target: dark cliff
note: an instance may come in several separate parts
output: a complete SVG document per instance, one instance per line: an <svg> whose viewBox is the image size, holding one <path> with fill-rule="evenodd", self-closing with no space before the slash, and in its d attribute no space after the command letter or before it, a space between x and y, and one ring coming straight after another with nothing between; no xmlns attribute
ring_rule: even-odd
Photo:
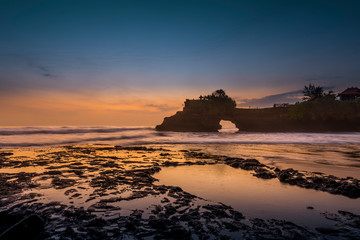
<svg viewBox="0 0 360 240"><path fill-rule="evenodd" d="M170 117L166 117L161 125L155 126L158 131L180 131L203 132L215 132L221 129L220 120L227 120L233 122L240 131L267 132L314 132L337 131L360 131L360 102L327 101L318 100L316 101L311 101L280 107L257 109L242 109L236 108L235 102L229 97L220 98L216 96L211 99L207 97L197 100L186 100L183 110Z"/></svg>

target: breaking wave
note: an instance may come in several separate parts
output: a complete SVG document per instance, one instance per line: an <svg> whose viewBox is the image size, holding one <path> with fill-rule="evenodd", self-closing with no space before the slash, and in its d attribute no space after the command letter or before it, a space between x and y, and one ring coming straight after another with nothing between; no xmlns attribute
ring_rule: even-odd
<svg viewBox="0 0 360 240"><path fill-rule="evenodd" d="M66 134L87 133L114 133L127 131L131 131L145 129L144 127L139 128L139 127L118 128L114 127L24 127L20 128L1 128L0 132L0 136L2 135L7 136L14 135L18 135L41 134ZM148 129L151 129L150 126Z"/></svg>
<svg viewBox="0 0 360 240"><path fill-rule="evenodd" d="M175 132L158 132L152 127L101 127L97 126L91 127L77 127L73 126L69 127L14 127L0 128L0 147L44 146L75 144L101 144L124 145L157 144L348 144L360 144L360 133L253 133L249 132L227 133L215 133Z"/></svg>

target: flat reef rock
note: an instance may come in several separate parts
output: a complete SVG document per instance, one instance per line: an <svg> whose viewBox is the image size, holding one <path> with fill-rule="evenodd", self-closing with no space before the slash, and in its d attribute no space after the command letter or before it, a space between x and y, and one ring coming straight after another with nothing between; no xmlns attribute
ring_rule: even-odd
<svg viewBox="0 0 360 240"><path fill-rule="evenodd" d="M0 154L0 223L0 239L31 239L35 240L80 239L90 240L103 239L258 239L358 239L360 235L360 216L352 213L343 211L333 212L319 212L327 219L333 221L334 225L314 229L300 226L286 220L250 218L229 206L193 195L176 186L160 185L154 175L166 166L175 166L217 164L226 164L232 167L251 171L254 176L265 179L278 178L282 183L315 189L354 198L360 197L359 180L351 178L347 179L290 169L278 169L265 165L254 159L246 159L207 154L197 150L176 150L138 146L84 145L86 146L71 146L55 147L25 151L21 149L4 150L0 152L13 154ZM35 172L23 172L27 169Z"/></svg>

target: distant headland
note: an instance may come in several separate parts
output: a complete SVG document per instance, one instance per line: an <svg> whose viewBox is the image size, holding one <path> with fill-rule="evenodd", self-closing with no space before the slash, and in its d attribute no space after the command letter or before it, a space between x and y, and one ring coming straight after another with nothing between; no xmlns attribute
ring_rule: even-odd
<svg viewBox="0 0 360 240"><path fill-rule="evenodd" d="M352 131L356 132L360 131L360 89L353 87L346 90L336 95L332 91L325 93L322 88L311 84L304 87L304 101L296 104L274 104L273 108L251 109L246 109L236 108L236 102L225 93L222 89L214 91L211 95L201 96L197 99L186 99L183 110L170 117L165 117L163 123L156 126L156 130L162 131L195 132L216 132L221 129L220 120L232 121L240 131L263 132L315 132L338 131Z"/></svg>

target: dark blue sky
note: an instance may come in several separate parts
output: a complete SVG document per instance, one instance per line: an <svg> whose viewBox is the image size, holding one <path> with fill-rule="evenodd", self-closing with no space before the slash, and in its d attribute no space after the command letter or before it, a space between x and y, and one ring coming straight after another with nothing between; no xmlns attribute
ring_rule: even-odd
<svg viewBox="0 0 360 240"><path fill-rule="evenodd" d="M289 1L233 1L229 0L185 1L160 1L60 0L36 1L2 0L0 10L0 93L13 95L34 92L48 91L61 92L84 90L95 91L121 90L129 92L143 91L159 91L160 96L165 90L177 92L182 96L189 92L203 94L222 87L235 97L253 98L280 93L293 92L303 88L304 84L313 83L340 91L349 86L360 85L360 1L334 1L330 0L318 1L295 0Z"/></svg>

